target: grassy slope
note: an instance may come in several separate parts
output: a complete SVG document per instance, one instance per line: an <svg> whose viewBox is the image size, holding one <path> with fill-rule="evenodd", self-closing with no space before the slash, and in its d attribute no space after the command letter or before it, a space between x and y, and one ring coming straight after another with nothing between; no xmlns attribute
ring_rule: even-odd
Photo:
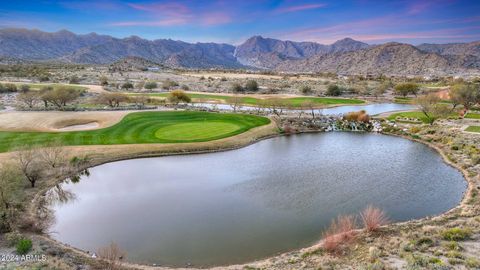
<svg viewBox="0 0 480 270"><path fill-rule="evenodd" d="M465 115L465 118L474 119L480 119L480 113L469 113Z"/></svg>
<svg viewBox="0 0 480 270"><path fill-rule="evenodd" d="M107 128L97 130L68 132L0 132L0 152L5 152L14 149L15 147L27 145L39 145L51 142L58 142L64 145L100 145L123 144L152 143L168 143L197 142L215 140L239 134L252 128L270 123L268 118L249 115L233 114L219 114L200 112L140 112L127 115L124 119L115 125Z"/></svg>
<svg viewBox="0 0 480 270"><path fill-rule="evenodd" d="M361 104L365 103L363 100L355 99L338 98L316 97L296 97L294 98L284 98L287 100L294 106L298 107L305 101L311 101L321 105L349 104ZM215 100L226 101L232 96L219 95L197 94L193 94L189 93L188 95L196 102L199 102L209 100ZM260 99L246 96L242 98L242 103L249 105L253 105L257 104ZM153 97L166 97L169 93L151 93L146 95Z"/></svg>
<svg viewBox="0 0 480 270"><path fill-rule="evenodd" d="M425 123L428 123L428 121L426 117L423 112L417 111L414 111L410 112L404 112L394 113L387 117L387 119L391 121L396 120L397 117L406 118L415 118ZM447 118L457 119L458 117L459 116L455 113L453 113Z"/></svg>
<svg viewBox="0 0 480 270"><path fill-rule="evenodd" d="M387 119L393 121L394 119L395 121L397 117L406 118L415 118L420 120L425 123L429 122L427 120L427 119L423 113L418 111L414 111L410 112L406 112L394 113L387 117Z"/></svg>
<svg viewBox="0 0 480 270"><path fill-rule="evenodd" d="M480 133L480 126L470 126L466 129L465 130L465 131L472 132Z"/></svg>

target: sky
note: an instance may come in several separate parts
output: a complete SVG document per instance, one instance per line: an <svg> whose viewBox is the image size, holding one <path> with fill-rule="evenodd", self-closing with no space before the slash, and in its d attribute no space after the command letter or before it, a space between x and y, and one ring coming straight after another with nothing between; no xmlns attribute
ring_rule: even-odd
<svg viewBox="0 0 480 270"><path fill-rule="evenodd" d="M414 44L464 42L480 40L480 0L440 0L434 1L410 0L377 1L369 0L326 0L322 1L294 0L227 0L197 1L192 0L134 1L113 0L81 1L77 0L69 1L38 0L34 1L10 0L0 0L0 28L19 27L53 32L64 29L80 34L94 32L121 38L134 35L153 40L167 38L192 42L217 42L233 44L240 44L253 35L296 41L312 41L326 44L330 44L342 38L348 37L371 44L376 44L393 41Z"/></svg>

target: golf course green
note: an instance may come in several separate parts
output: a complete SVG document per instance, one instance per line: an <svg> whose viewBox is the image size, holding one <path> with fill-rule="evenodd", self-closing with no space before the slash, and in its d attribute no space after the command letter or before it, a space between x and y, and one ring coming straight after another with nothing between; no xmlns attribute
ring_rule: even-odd
<svg viewBox="0 0 480 270"><path fill-rule="evenodd" d="M365 101L357 99L340 98L322 97L294 97L290 98L281 98L280 100L285 101L285 104L294 107L300 107L303 103L307 101L319 105L331 105L354 104L361 104L365 103ZM187 95L191 97L194 102L217 101L224 102L228 103L232 96L222 95L199 94L197 93L187 93ZM241 96L241 103L247 105L257 105L262 99L257 98L249 96ZM135 93L130 95L145 95L149 97L159 97L166 98L168 95L168 93L157 93L139 94Z"/></svg>
<svg viewBox="0 0 480 270"><path fill-rule="evenodd" d="M242 133L252 128L270 123L268 118L250 115L179 111L175 112L140 112L128 114L118 123L110 127L96 130L64 132L16 132L0 131L0 152L5 152L25 145L42 145L53 142L65 145L102 145L125 144L160 143L204 142L224 138Z"/></svg>

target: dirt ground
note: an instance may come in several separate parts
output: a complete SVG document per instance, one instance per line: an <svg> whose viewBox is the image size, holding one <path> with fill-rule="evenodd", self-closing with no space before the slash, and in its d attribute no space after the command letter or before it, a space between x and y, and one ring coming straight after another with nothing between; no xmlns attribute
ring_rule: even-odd
<svg viewBox="0 0 480 270"><path fill-rule="evenodd" d="M196 78L205 77L211 77L217 79L219 79L223 77L227 78L236 79L254 79L281 80L285 78L280 75L253 74L247 73L223 73L197 72L195 73L184 73L181 75L196 77ZM304 76L300 75L298 76L289 76L289 79L295 80L306 81L330 81L324 78L316 77Z"/></svg>

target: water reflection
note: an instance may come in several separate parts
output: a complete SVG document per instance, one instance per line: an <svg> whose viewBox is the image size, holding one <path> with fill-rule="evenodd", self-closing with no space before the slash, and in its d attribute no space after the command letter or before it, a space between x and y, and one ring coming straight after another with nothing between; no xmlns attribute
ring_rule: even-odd
<svg viewBox="0 0 480 270"><path fill-rule="evenodd" d="M338 132L321 134L308 134L269 139L238 150L217 153L130 160L115 162L91 168L89 180L75 183L66 183L63 188L76 194L76 200L54 206L57 220L51 229L57 232L54 238L83 249L93 251L114 241L129 253L129 259L138 262L180 266L190 263L196 266L222 265L246 262L308 245L319 239L322 229L338 214L356 213L371 203L385 210L393 221L400 221L438 214L458 205L467 186L460 172L445 164L437 153L424 145L399 138L382 135Z"/></svg>

